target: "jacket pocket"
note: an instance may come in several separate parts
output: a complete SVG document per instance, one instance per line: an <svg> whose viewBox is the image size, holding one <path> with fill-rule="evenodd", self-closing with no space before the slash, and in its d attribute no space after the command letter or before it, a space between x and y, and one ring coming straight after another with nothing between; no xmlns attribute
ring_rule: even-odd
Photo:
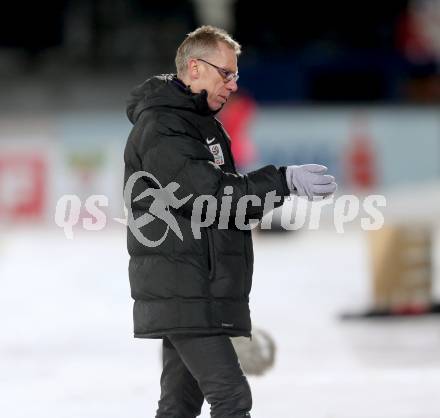
<svg viewBox="0 0 440 418"><path fill-rule="evenodd" d="M245 231L244 233L245 261L246 269L246 273L244 276L245 283L244 288L244 296L247 298L251 290L252 285L253 263L253 251L252 244L251 231Z"/></svg>
<svg viewBox="0 0 440 418"><path fill-rule="evenodd" d="M212 230L210 228L206 228L208 248L208 252L209 258L208 260L209 264L209 280L213 279L215 275L215 252L213 236Z"/></svg>

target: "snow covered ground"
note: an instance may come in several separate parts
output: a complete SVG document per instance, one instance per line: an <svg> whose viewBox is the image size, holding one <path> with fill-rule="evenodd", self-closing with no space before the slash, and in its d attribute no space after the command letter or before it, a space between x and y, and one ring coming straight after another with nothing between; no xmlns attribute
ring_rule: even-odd
<svg viewBox="0 0 440 418"><path fill-rule="evenodd" d="M434 316L409 319L342 322L338 317L343 312L364 309L369 303L368 259L363 234L353 231L341 235L328 231L256 235L255 244L255 270L251 307L254 326L268 331L278 345L275 367L260 377L249 376L254 398L253 418L440 418L440 318ZM133 339L124 230L77 233L73 241L66 240L60 230L26 230L3 232L0 236L0 416L8 418L153 418L159 396L160 358L160 341ZM209 417L209 407L205 402L202 417Z"/></svg>

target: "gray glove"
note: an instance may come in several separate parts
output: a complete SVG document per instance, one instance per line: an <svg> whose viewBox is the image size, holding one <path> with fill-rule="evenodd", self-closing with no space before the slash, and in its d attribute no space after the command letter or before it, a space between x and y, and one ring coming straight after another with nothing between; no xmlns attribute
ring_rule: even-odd
<svg viewBox="0 0 440 418"><path fill-rule="evenodd" d="M334 193L337 188L334 177L330 175L324 174L327 170L326 166L315 164L306 164L304 165L292 165L286 167L286 176L287 184L291 193L300 196L307 196L309 201L313 200L313 196L319 196L326 197Z"/></svg>

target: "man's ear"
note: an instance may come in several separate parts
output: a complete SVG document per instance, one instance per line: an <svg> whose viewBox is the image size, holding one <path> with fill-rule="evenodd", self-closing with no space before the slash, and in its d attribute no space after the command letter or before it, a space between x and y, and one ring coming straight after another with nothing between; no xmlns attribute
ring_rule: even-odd
<svg viewBox="0 0 440 418"><path fill-rule="evenodd" d="M194 80L198 79L200 76L200 74L198 64L198 60L196 59L190 59L188 63L188 73L191 79Z"/></svg>

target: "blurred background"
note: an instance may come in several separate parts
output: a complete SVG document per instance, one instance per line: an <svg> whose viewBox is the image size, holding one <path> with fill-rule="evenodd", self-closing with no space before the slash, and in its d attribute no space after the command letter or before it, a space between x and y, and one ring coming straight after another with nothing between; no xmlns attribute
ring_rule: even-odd
<svg viewBox="0 0 440 418"><path fill-rule="evenodd" d="M186 34L204 23L226 28L244 48L239 61L239 94L218 114L232 138L233 152L242 173L265 164L300 164L316 162L327 165L339 184L337 197L349 193L361 199L370 194L385 195L384 227L376 231L362 231L361 219L366 213L345 221L343 234L335 229L333 206L325 207L319 230L302 227L290 232L254 230L255 264L251 306L255 336L252 342L235 340L254 393L253 417L350 418L440 418L438 391L440 384L440 257L439 236L440 202L440 0L399 0L360 2L283 2L276 0L263 4L241 0L206 0L154 2L135 0L60 1L2 4L0 18L0 319L0 410L3 417L109 418L154 416L159 395L160 341L133 339L122 194L124 146L131 127L125 115L125 103L132 88L154 74L174 72L174 53ZM55 220L57 202L64 194L77 195L82 206L70 240ZM108 200L101 208L106 226L98 231L85 231L82 221L96 218L84 205L91 195L105 195ZM286 208L297 205L296 198L285 203ZM209 417L209 409L205 403L202 416Z"/></svg>

